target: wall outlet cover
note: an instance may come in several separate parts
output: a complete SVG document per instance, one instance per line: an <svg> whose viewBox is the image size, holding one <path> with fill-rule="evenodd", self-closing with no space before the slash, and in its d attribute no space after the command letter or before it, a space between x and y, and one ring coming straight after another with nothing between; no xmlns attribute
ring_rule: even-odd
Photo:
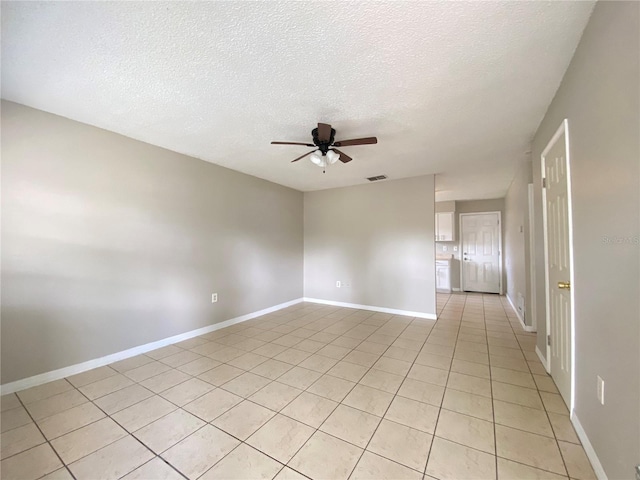
<svg viewBox="0 0 640 480"><path fill-rule="evenodd" d="M217 293L213 293L211 299L211 301L212 303L216 303L218 300L218 295Z"/></svg>
<svg viewBox="0 0 640 480"><path fill-rule="evenodd" d="M597 396L599 401L603 406L604 404L604 380L599 376L597 376Z"/></svg>
<svg viewBox="0 0 640 480"><path fill-rule="evenodd" d="M336 281L336 286L337 288L341 288L341 281Z"/></svg>

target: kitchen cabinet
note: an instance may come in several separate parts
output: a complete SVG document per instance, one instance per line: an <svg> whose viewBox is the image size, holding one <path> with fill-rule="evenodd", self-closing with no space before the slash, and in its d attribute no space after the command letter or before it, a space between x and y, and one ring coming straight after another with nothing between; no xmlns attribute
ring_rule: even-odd
<svg viewBox="0 0 640 480"><path fill-rule="evenodd" d="M437 259L436 262L436 291L440 292L449 293L451 292L450 260L441 260Z"/></svg>
<svg viewBox="0 0 640 480"><path fill-rule="evenodd" d="M435 214L435 241L455 241L454 212L441 212Z"/></svg>

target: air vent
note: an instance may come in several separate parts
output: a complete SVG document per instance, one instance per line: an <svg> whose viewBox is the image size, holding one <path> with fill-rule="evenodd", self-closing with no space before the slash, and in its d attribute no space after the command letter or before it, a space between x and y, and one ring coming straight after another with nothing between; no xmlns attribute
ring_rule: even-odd
<svg viewBox="0 0 640 480"><path fill-rule="evenodd" d="M385 175L380 175L378 176L368 177L367 180L372 181L370 182L377 181L387 179L387 176Z"/></svg>

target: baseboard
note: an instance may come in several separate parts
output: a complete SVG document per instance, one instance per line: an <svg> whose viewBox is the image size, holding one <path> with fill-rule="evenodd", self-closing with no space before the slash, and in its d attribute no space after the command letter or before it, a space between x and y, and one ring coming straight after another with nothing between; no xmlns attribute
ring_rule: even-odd
<svg viewBox="0 0 640 480"><path fill-rule="evenodd" d="M304 297L302 301L309 302L342 307L359 309L378 312L409 316L427 319L431 319L436 320L437 318L436 314L410 311L373 306L326 300Z"/></svg>
<svg viewBox="0 0 640 480"><path fill-rule="evenodd" d="M201 328L142 345L102 357L30 377L5 384L0 386L0 393L4 395L36 386L73 375L122 360L195 337L202 335L233 325L294 305L303 302L302 298L297 299L254 312Z"/></svg>
<svg viewBox="0 0 640 480"><path fill-rule="evenodd" d="M544 357L539 349L540 348L536 345L535 351L537 355L544 367L548 374L549 373L550 373L549 363L548 362Z"/></svg>
<svg viewBox="0 0 640 480"><path fill-rule="evenodd" d="M581 442L587 456L592 466L598 480L608 480L608 478L591 443L578 418L574 411L571 416L571 421Z"/></svg>
<svg viewBox="0 0 640 480"><path fill-rule="evenodd" d="M459 288L452 288L452 291L455 292L461 292L461 289Z"/></svg>
<svg viewBox="0 0 640 480"><path fill-rule="evenodd" d="M509 303L516 314L517 317L523 329L524 330L528 332L535 332L537 331L534 327L525 325L524 321L521 316L518 310L515 306L511 298L510 298L508 294L507 293L506 297Z"/></svg>

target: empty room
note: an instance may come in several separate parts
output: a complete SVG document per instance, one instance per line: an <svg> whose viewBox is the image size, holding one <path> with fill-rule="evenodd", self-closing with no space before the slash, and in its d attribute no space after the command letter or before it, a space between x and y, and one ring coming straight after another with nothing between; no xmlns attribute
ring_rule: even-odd
<svg viewBox="0 0 640 480"><path fill-rule="evenodd" d="M253 480L525 480L640 479L640 3L633 1L236 1L1 1L0 477L5 480Z"/></svg>

